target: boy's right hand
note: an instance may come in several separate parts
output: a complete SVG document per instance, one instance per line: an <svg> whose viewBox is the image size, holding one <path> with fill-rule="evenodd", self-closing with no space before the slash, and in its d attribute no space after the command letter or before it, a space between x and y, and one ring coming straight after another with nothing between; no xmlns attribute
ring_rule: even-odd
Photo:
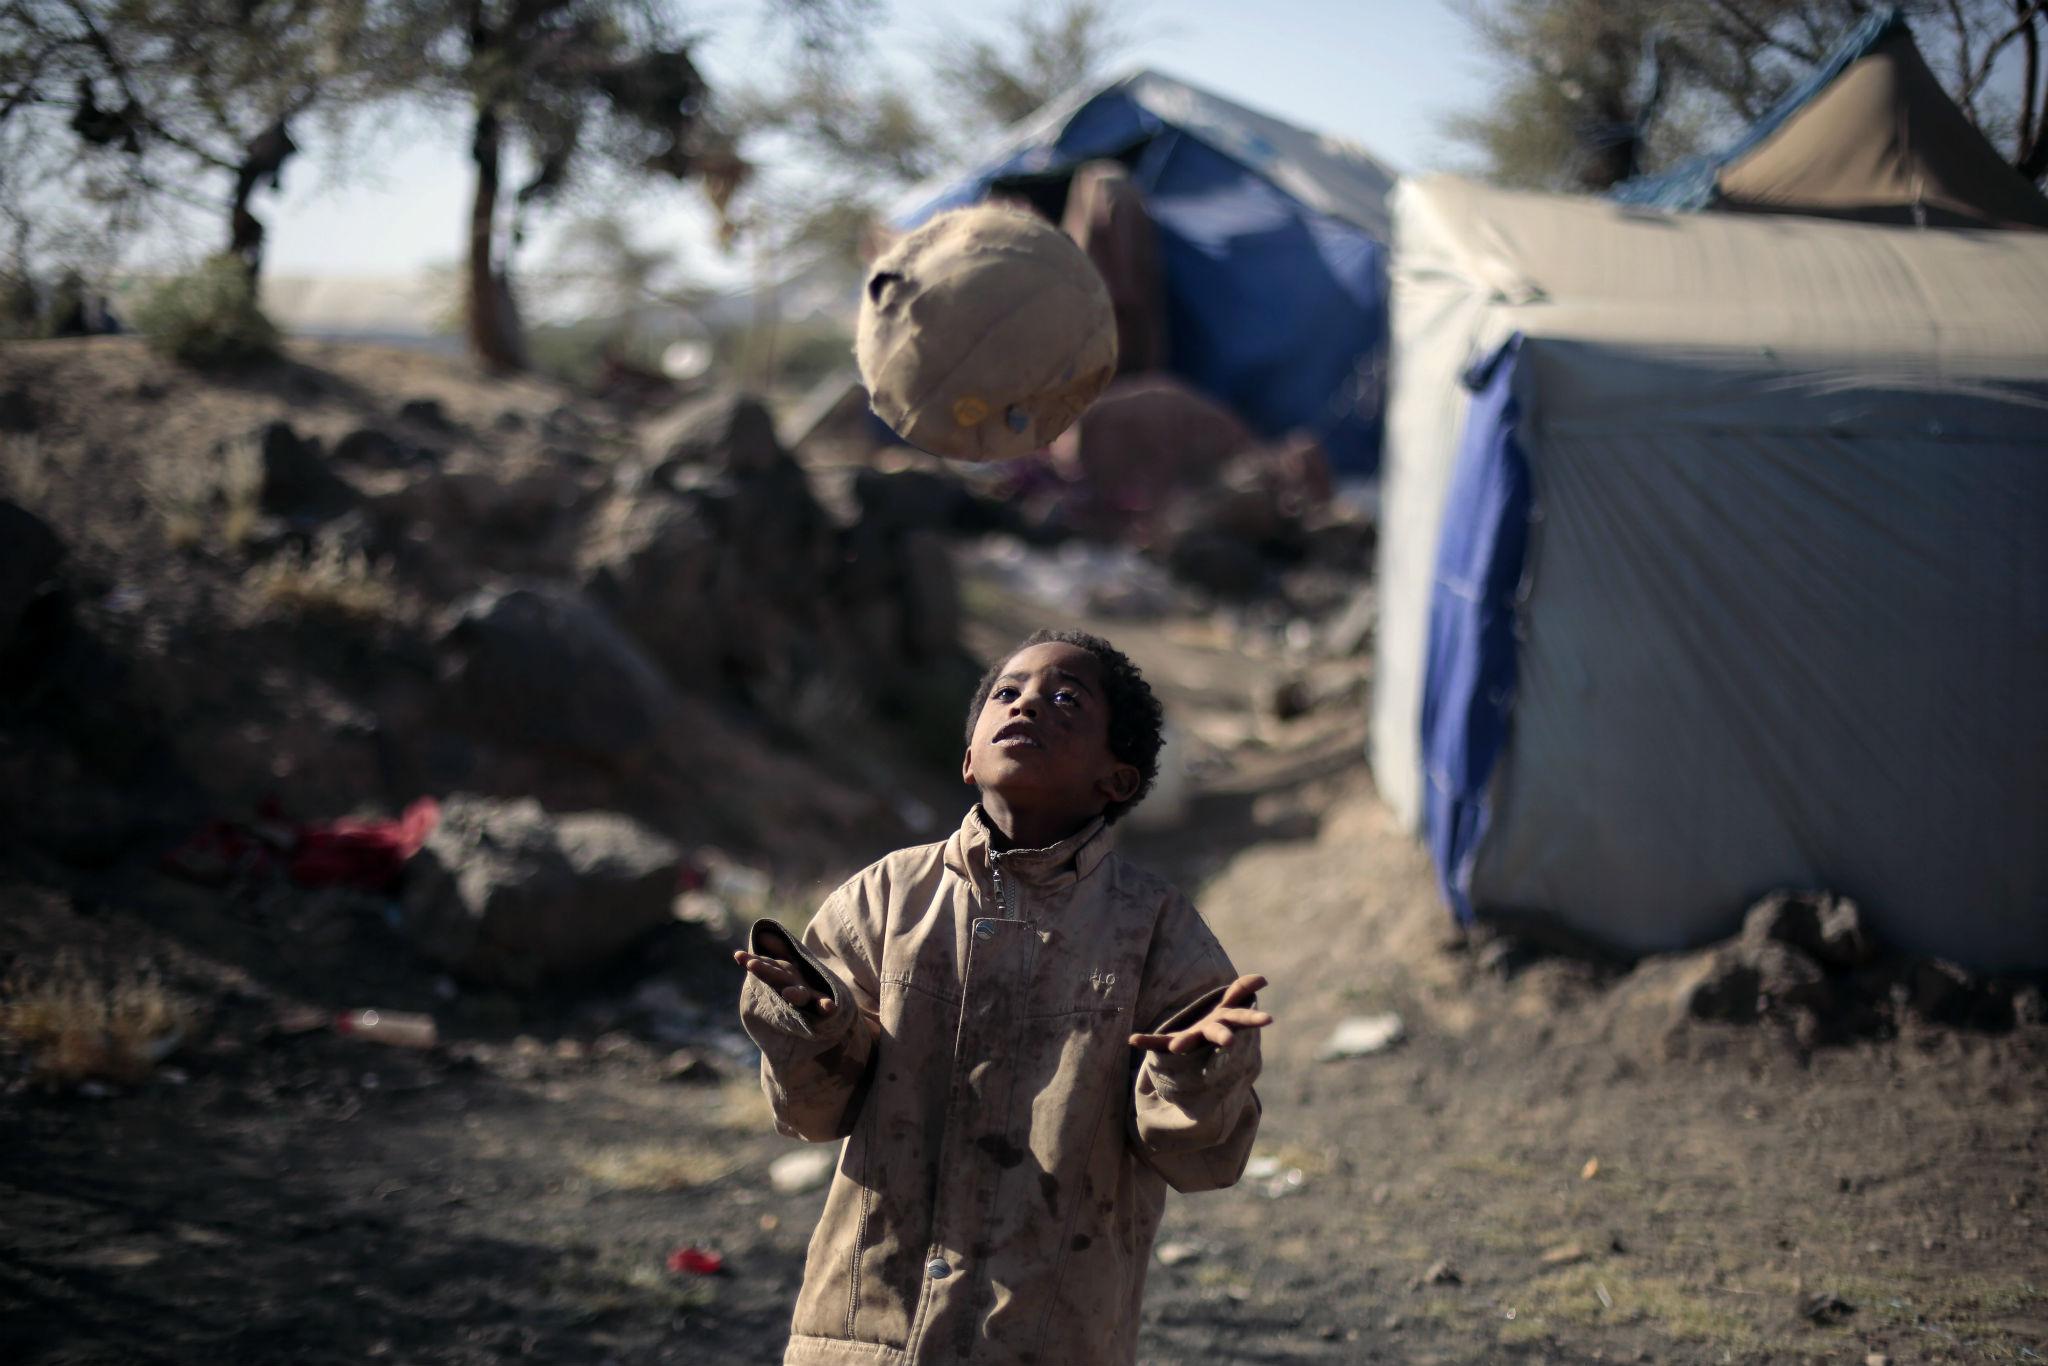
<svg viewBox="0 0 2048 1366"><path fill-rule="evenodd" d="M794 950L785 945L778 945L771 937L763 936L762 947L780 948L789 954L788 959L754 954L745 950L735 950L734 955L735 962L753 976L761 980L796 1008L823 1017L831 1015L835 1009L835 1003L829 994L817 991L807 985L795 962Z"/></svg>

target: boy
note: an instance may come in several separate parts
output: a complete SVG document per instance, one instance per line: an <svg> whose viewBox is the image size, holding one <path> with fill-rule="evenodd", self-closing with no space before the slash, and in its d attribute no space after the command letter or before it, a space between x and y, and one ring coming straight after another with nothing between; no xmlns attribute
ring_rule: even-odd
<svg viewBox="0 0 2048 1366"><path fill-rule="evenodd" d="M818 910L797 948L773 920L756 922L743 966L742 1023L763 1052L763 1081L782 1133L811 1140L847 1139L810 1251L785 1359L788 1365L959 1363L1122 1366L1135 1360L1140 1296L1167 1184L1186 1192L1228 1187L1239 1178L1258 1128L1258 1032L1272 1017L1251 1007L1262 977L1239 977L1185 896L1110 852L1105 828L1141 799L1156 771L1161 709L1136 668L1107 642L1079 632L1038 632L988 671L969 710L962 778L981 798L948 842L895 852L843 884Z"/></svg>

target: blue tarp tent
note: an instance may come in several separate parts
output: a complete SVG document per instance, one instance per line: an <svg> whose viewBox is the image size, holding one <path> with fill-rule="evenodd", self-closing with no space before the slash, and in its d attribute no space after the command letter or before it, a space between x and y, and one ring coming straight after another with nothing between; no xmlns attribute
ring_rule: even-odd
<svg viewBox="0 0 2048 1366"><path fill-rule="evenodd" d="M1377 472L1386 357L1388 195L1395 176L1364 151L1251 111L1152 71L1068 96L1011 130L975 169L920 186L909 195L892 223L907 230L939 211L979 201L994 189L1022 181L1055 182L1085 161L1111 157L1127 164L1158 229L1173 372L1235 409L1253 429L1270 438L1305 429L1319 437L1340 476L1368 476Z"/></svg>

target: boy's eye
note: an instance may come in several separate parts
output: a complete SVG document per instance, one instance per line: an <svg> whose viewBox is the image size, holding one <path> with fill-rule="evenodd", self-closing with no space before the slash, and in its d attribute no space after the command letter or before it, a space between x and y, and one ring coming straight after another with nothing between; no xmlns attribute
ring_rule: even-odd
<svg viewBox="0 0 2048 1366"><path fill-rule="evenodd" d="M1063 704L1070 704L1078 701L1078 694L1069 689L1060 689L1053 694L1053 701Z"/></svg>
<svg viewBox="0 0 2048 1366"><path fill-rule="evenodd" d="M991 694L993 699L1003 701L1010 700L1016 696L1018 690L1012 685L1005 684L997 687Z"/></svg>

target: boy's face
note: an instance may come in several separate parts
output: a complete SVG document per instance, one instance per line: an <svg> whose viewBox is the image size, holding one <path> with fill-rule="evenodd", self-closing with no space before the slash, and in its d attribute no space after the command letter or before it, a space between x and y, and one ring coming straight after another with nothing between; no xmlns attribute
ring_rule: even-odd
<svg viewBox="0 0 2048 1366"><path fill-rule="evenodd" d="M1081 647L1050 641L1023 649L1006 662L982 705L963 763L963 780L981 788L985 808L1011 835L1017 832L1007 815L1027 816L1032 825L1054 827L1063 835L1101 812L1110 802L1129 799L1141 779L1137 768L1116 759L1108 743L1110 712L1096 656Z"/></svg>

